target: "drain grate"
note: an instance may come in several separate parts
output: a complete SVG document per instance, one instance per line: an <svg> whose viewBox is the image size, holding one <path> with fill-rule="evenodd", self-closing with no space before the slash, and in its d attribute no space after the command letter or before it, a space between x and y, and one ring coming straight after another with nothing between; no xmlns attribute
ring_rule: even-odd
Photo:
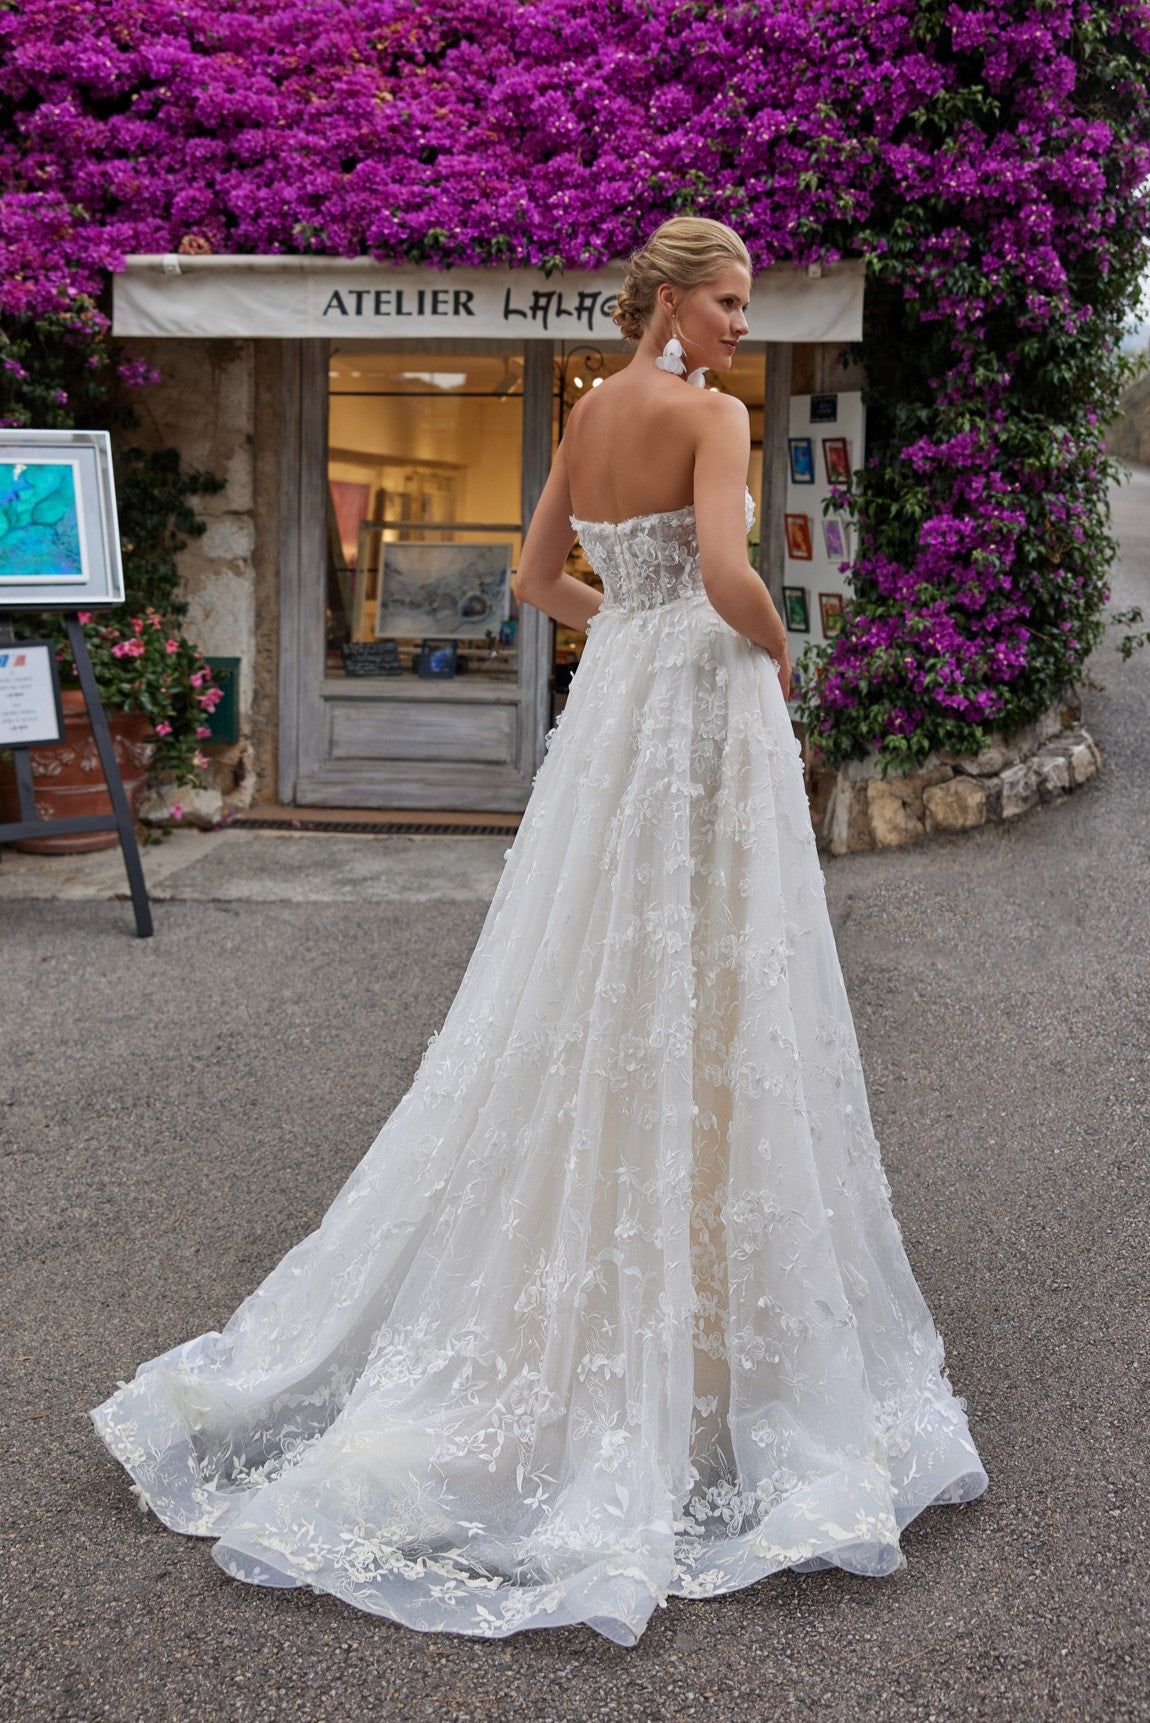
<svg viewBox="0 0 1150 1723"><path fill-rule="evenodd" d="M428 835L457 837L494 836L514 838L518 828L514 826L491 824L462 825L435 821L411 822L386 822L275 817L241 817L228 822L228 829L291 831L380 836L409 835Z"/></svg>

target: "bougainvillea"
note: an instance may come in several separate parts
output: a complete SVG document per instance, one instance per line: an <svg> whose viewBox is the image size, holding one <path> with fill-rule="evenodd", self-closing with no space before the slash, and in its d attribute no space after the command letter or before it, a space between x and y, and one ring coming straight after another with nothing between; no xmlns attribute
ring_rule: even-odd
<svg viewBox="0 0 1150 1723"><path fill-rule="evenodd" d="M1123 372L1117 341L1145 257L1148 211L1138 192L1150 171L1148 0L640 0L441 0L429 6L396 0L105 0L99 9L70 0L0 6L0 312L22 319L99 293L125 253L179 249L360 254L443 267L490 262L592 268L628 251L663 215L688 209L729 219L744 234L757 265L867 256L868 458L843 495L859 537L842 633L808 664L803 709L828 760L879 747L892 764L936 745L977 746L983 722L1019 723L1076 674L1099 631L1109 547L1099 426L1113 413Z"/></svg>

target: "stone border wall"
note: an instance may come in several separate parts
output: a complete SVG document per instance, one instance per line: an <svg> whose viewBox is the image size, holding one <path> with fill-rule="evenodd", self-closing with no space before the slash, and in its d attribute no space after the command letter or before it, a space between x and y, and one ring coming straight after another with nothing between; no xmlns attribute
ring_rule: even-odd
<svg viewBox="0 0 1150 1723"><path fill-rule="evenodd" d="M1094 776L1101 764L1101 754L1082 722L1081 700L1076 693L1068 693L1038 720L1006 739L996 733L977 755L961 755L943 750L930 753L918 769L906 775L881 777L873 760L850 762L837 770L814 768L811 775L812 817L819 849L835 855L877 848L896 848L925 837L957 832L1017 818L1039 803L1056 799Z"/></svg>

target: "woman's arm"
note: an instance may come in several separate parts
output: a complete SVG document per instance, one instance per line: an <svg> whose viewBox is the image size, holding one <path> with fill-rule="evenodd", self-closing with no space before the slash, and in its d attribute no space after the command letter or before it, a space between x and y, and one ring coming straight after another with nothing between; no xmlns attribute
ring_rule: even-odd
<svg viewBox="0 0 1150 1723"><path fill-rule="evenodd" d="M565 571L565 563L576 537L569 522L572 509L564 446L560 443L548 478L531 520L513 583L514 593L518 601L531 603L565 626L585 631L589 618L600 608L604 595Z"/></svg>
<svg viewBox="0 0 1150 1723"><path fill-rule="evenodd" d="M784 697L789 697L791 672L785 626L762 579L751 566L747 554L745 522L745 480L750 454L749 418L745 405L735 397L715 394L703 398L694 465L695 514L704 587L716 611L733 628L764 649L779 663Z"/></svg>

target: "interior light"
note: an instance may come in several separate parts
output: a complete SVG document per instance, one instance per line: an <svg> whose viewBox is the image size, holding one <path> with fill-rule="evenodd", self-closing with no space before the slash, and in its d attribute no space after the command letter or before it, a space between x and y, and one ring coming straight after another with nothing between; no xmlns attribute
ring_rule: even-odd
<svg viewBox="0 0 1150 1723"><path fill-rule="evenodd" d="M349 374L352 377L357 379L362 377L362 372L358 370L351 370Z"/></svg>
<svg viewBox="0 0 1150 1723"><path fill-rule="evenodd" d="M594 388L600 386L604 380L602 377L593 378L592 387Z"/></svg>
<svg viewBox="0 0 1150 1723"><path fill-rule="evenodd" d="M576 376L574 379L574 387L581 389L584 387L584 381L582 377Z"/></svg>
<svg viewBox="0 0 1150 1723"><path fill-rule="evenodd" d="M400 374L402 380L424 383L443 390L460 389L467 381L467 373L446 373L426 371L404 372Z"/></svg>

